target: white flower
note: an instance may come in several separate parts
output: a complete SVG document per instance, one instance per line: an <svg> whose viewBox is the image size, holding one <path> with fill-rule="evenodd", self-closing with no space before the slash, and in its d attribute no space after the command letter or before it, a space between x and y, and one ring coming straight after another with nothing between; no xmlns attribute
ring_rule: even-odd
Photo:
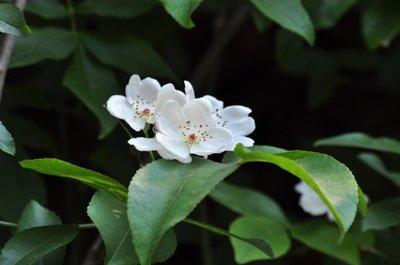
<svg viewBox="0 0 400 265"><path fill-rule="evenodd" d="M180 160L191 161L190 154L205 156L226 151L232 146L233 136L230 131L222 127L218 127L216 122L212 116L212 108L210 102L205 99L195 99L190 101L182 107L175 100L169 100L164 103L157 114L156 121L157 130L156 135L156 140L171 154Z"/></svg>
<svg viewBox="0 0 400 265"><path fill-rule="evenodd" d="M126 88L126 97L118 95L111 96L106 105L107 109L111 114L117 118L125 120L136 132L144 129L147 123L154 123L157 96L161 87L157 80L150 78L140 79L139 75L132 75Z"/></svg>
<svg viewBox="0 0 400 265"><path fill-rule="evenodd" d="M331 213L324 203L320 198L317 193L304 182L303 181L295 185L295 189L300 195L299 205L303 208L303 210L311 215L316 216L324 215L327 214L329 220L333 221L334 219L333 215Z"/></svg>

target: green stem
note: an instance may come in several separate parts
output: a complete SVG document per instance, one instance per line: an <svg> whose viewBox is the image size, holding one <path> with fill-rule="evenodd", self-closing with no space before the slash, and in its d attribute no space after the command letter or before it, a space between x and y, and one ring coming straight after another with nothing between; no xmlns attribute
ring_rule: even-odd
<svg viewBox="0 0 400 265"><path fill-rule="evenodd" d="M121 126L130 138L133 138L133 136L129 130L121 120L118 120L119 125Z"/></svg>
<svg viewBox="0 0 400 265"><path fill-rule="evenodd" d="M143 131L144 131L144 134L146 138L150 138L148 133L149 127L147 124L146 127ZM149 151L151 159L153 160L151 161L155 161L156 159L155 160L155 156L153 152L154 151Z"/></svg>
<svg viewBox="0 0 400 265"><path fill-rule="evenodd" d="M74 6L72 0L66 0L67 5L67 9L69 14L70 19L71 27L72 32L75 34L77 33L77 25L76 21L75 12Z"/></svg>
<svg viewBox="0 0 400 265"><path fill-rule="evenodd" d="M18 224L16 223L14 223L3 221L0 220L0 227L3 228L10 229L14 229L18 227ZM89 223L85 224L79 224L78 227L81 231L82 230L96 229L96 226L92 223Z"/></svg>

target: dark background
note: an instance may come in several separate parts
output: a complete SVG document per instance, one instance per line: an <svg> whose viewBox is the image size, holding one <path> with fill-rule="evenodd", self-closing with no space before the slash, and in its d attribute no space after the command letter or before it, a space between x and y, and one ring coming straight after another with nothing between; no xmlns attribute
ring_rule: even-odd
<svg viewBox="0 0 400 265"><path fill-rule="evenodd" d="M129 20L107 19L94 16L79 17L78 23L83 31L104 31L118 24L120 30L149 40L162 55L181 80L173 83L182 90L184 80L192 81L198 96L211 94L224 101L226 105L239 104L252 108L257 127L253 135L257 145L272 145L287 149L314 150L330 154L350 167L364 191L372 201L395 194L396 190L390 183L370 171L356 159L357 150L330 148L314 148L313 143L318 139L345 132L360 131L376 136L400 137L400 43L397 38L387 47L372 51L366 49L361 32L358 6L347 13L334 28L318 32L315 47L310 47L299 38L272 24L263 32L258 31L250 16L250 7L236 2L222 6L204 3L193 15L196 27L190 30L181 28L159 7L140 18ZM6 89L0 107L0 117L15 137L19 154L18 158L57 157L85 167L100 171L128 183L138 166L137 154L125 143L128 139L121 127L117 127L109 136L102 140L97 140L99 125L96 119L75 96L61 85L64 71L71 58L63 62L45 61L33 66L10 70L7 77ZM309 218L298 206L298 196L293 189L297 179L273 166L263 165L247 165L228 179L232 182L254 188L267 194L278 202L292 221L300 221ZM80 184L46 176L44 180L47 192L46 206L57 213L65 223L79 223L90 222L85 211L93 192ZM183 223L177 226L178 246L176 253L166 264L203 264L200 243L204 238L211 241L214 264L234 264L232 251L227 239L204 233ZM323 264L325 257L293 241L292 251L285 257L267 264ZM70 247L67 256L68 264L80 264L97 234L93 231L83 231ZM207 215L202 217L210 223L227 228L236 215L208 199L202 206ZM292 51L277 43L277 36L285 34L289 37L286 47L301 47ZM18 125L17 118L22 117L38 126L38 130ZM399 165L391 155L385 155L385 160L389 168L400 169ZM129 76L116 70L122 93ZM47 23L33 15L27 15L27 21L38 25ZM0 235L0 246L7 240L8 234L2 231ZM197 209L192 215L199 218L200 214ZM63 25L69 23L60 21L53 23ZM161 78L162 83L173 81ZM112 38L113 31L107 31ZM241 21L233 23L236 18Z"/></svg>

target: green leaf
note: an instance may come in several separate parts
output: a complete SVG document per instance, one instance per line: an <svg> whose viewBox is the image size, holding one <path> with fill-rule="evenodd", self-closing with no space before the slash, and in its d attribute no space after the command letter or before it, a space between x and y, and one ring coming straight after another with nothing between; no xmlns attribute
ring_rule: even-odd
<svg viewBox="0 0 400 265"><path fill-rule="evenodd" d="M400 142L394 139L384 137L376 138L370 136L366 134L358 132L351 132L320 140L319 140L313 145L318 146L337 146L348 147L361 148L379 151L397 154L400 155Z"/></svg>
<svg viewBox="0 0 400 265"><path fill-rule="evenodd" d="M228 238L239 240L254 247L260 251L265 255L272 258L274 255L273 251L271 247L266 241L262 239L243 237L239 235L232 233L218 227L207 224L187 218L183 220L185 222L201 228L207 231L223 236L230 237Z"/></svg>
<svg viewBox="0 0 400 265"><path fill-rule="evenodd" d="M360 256L357 247L356 240L349 233L339 242L340 235L335 227L325 222L317 221L311 221L300 224L293 225L290 229L293 238L301 242L307 246L318 251L338 259L352 265L360 265Z"/></svg>
<svg viewBox="0 0 400 265"><path fill-rule="evenodd" d="M23 211L19 220L18 227L18 232L29 229L34 227L38 227L56 225L61 225L61 221L59 217L53 212L48 210L35 201L32 200ZM62 249L58 249L44 257L35 265L47 264L58 265L62 265L65 253L65 248L60 248Z"/></svg>
<svg viewBox="0 0 400 265"><path fill-rule="evenodd" d="M60 177L67 178L79 181L95 189L100 190L104 190L108 191L113 194L117 197L122 200L126 200L127 190L122 184L115 180L100 173L87 169L74 165L64 161L53 158L46 158L42 159L37 159L21 161L20 164L23 168L31 169L44 174Z"/></svg>
<svg viewBox="0 0 400 265"><path fill-rule="evenodd" d="M66 225L62 226L58 225L59 226L44 226L31 228L18 233L9 240L1 251L0 260L0 264L5 265L29 265L38 261L43 257L55 250L71 242L77 235L79 230L76 226Z"/></svg>
<svg viewBox="0 0 400 265"><path fill-rule="evenodd" d="M137 256L135 252L127 217L127 208L126 203L118 199L109 193L104 191L99 191L93 196L88 208L88 214L100 232L105 244L107 254L105 263L109 265L126 265L139 264ZM157 262L162 262L168 259L174 252L177 244L175 235L173 231L169 230L160 242L155 252L153 259Z"/></svg>
<svg viewBox="0 0 400 265"><path fill-rule="evenodd" d="M359 186L358 188L358 208L361 214L364 216L367 214L368 208L368 200L366 196L363 192Z"/></svg>
<svg viewBox="0 0 400 265"><path fill-rule="evenodd" d="M14 155L15 153L15 146L14 141L11 135L4 126L0 120L0 150L1 150L11 155Z"/></svg>
<svg viewBox="0 0 400 265"><path fill-rule="evenodd" d="M260 33L264 32L271 24L271 20L264 16L258 9L254 8L252 8L251 11L251 15L253 22L257 29Z"/></svg>
<svg viewBox="0 0 400 265"><path fill-rule="evenodd" d="M60 19L68 17L68 12L66 7L59 2L59 0L29 0L25 9L26 11L42 17L46 19Z"/></svg>
<svg viewBox="0 0 400 265"><path fill-rule="evenodd" d="M166 11L183 27L187 28L191 28L195 26L191 19L191 16L194 11L200 4L203 0L161 0L159 1L163 4Z"/></svg>
<svg viewBox="0 0 400 265"><path fill-rule="evenodd" d="M13 68L31 65L47 59L56 60L61 60L66 58L72 53L76 46L76 41L71 31L59 28L45 28L41 29L33 29L33 33L31 36L23 38L17 38L10 61L10 67Z"/></svg>
<svg viewBox="0 0 400 265"><path fill-rule="evenodd" d="M176 75L160 56L150 45L143 41L129 36L122 36L110 38L110 36L104 36L84 34L82 37L85 45L88 49L97 59L105 64L115 67L129 74L136 73L141 75L165 77L177 80Z"/></svg>
<svg viewBox="0 0 400 265"><path fill-rule="evenodd" d="M78 13L87 14L94 13L101 16L107 16L121 18L129 18L138 16L148 11L153 8L157 4L157 0L115 0L111 1L97 0L87 0L78 5L77 10Z"/></svg>
<svg viewBox="0 0 400 265"><path fill-rule="evenodd" d="M114 94L118 94L118 84L114 73L108 68L97 63L87 56L86 52L84 51L82 47L79 47L75 54L74 59L68 68L64 76L63 85L67 87L92 111L97 117L101 125L101 130L98 138L103 138L109 134L113 129L116 126L117 120L108 113L104 106L108 98Z"/></svg>
<svg viewBox="0 0 400 265"><path fill-rule="evenodd" d="M313 45L315 41L315 36L314 27L310 18L307 12L304 8L299 0L250 0L264 15L278 24L284 28L297 34L301 36L311 45Z"/></svg>
<svg viewBox="0 0 400 265"><path fill-rule="evenodd" d="M385 166L383 162L377 155L370 153L361 153L358 157L360 160L376 172L383 176L400 188L400 172L396 172L388 170Z"/></svg>
<svg viewBox="0 0 400 265"><path fill-rule="evenodd" d="M294 175L308 184L319 196L333 215L342 233L346 232L354 220L357 211L358 195L358 186L351 171L343 164L331 157L327 155L314 152L300 151L291 151L280 153L271 153L269 149L262 146L254 147L251 151L242 145L238 145L235 149L235 154L240 158L242 162L265 162L274 164Z"/></svg>
<svg viewBox="0 0 400 265"><path fill-rule="evenodd" d="M16 222L20 216L21 212L32 199L44 204L46 198L46 193L45 186L42 180L38 175L31 171L22 169L15 160L15 159L7 155L0 154L0 216L8 221Z"/></svg>
<svg viewBox="0 0 400 265"><path fill-rule="evenodd" d="M370 230L380 230L394 226L400 224L400 198L396 198L392 199L389 199L375 203L371 204L369 208L368 212L362 222L362 227L363 231Z"/></svg>
<svg viewBox="0 0 400 265"><path fill-rule="evenodd" d="M195 158L191 164L184 164L174 161L158 160L153 162L138 170L132 180L129 188L128 203L128 218L137 254L142 265L148 265L152 262L151 258L159 241L166 231L185 218L196 206L204 197L214 189L216 185L238 168L239 164L222 164L203 159Z"/></svg>
<svg viewBox="0 0 400 265"><path fill-rule="evenodd" d="M226 207L240 214L245 215L264 216L277 221L284 224L289 223L286 217L277 203L269 197L264 194L254 190L237 186L223 182L218 184L214 191L209 194L212 199Z"/></svg>
<svg viewBox="0 0 400 265"><path fill-rule="evenodd" d="M22 11L12 4L6 3L0 3L0 32L15 35L28 34L32 33L31 32L28 26L25 21Z"/></svg>
<svg viewBox="0 0 400 265"><path fill-rule="evenodd" d="M335 26L340 19L359 1L357 0L337 0L333 1L317 0L305 0L304 4L309 13L316 29L326 29Z"/></svg>
<svg viewBox="0 0 400 265"><path fill-rule="evenodd" d="M274 254L274 258L280 257L287 253L290 248L291 241L286 231L284 226L280 223L268 218L252 216L245 216L236 219L230 226L230 232L246 238L258 238L267 242L272 248ZM269 256L245 242L231 237L231 241L235 255L235 261L240 264L248 263L253 261L271 259Z"/></svg>
<svg viewBox="0 0 400 265"><path fill-rule="evenodd" d="M399 34L400 30L400 2L396 0L382 0L378 1L372 0L365 0L364 3L364 8L362 14L362 30L367 47L372 50L379 48L381 46L389 46L391 41Z"/></svg>

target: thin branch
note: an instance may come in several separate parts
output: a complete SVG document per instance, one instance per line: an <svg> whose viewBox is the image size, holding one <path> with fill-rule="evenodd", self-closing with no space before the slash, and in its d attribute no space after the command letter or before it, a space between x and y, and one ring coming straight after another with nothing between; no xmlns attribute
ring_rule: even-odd
<svg viewBox="0 0 400 265"><path fill-rule="evenodd" d="M1 103L2 94L6 77L6 75L9 64L10 59L14 45L16 37L17 36L6 34L3 39L3 44L1 48L0 59L0 101ZM14 4L21 10L23 10L24 9L27 2L27 0L16 0Z"/></svg>
<svg viewBox="0 0 400 265"><path fill-rule="evenodd" d="M99 264L98 259L98 251L100 250L102 243L102 239L100 235L98 235L95 240L90 247L88 252L83 262L82 261L82 265L92 265Z"/></svg>
<svg viewBox="0 0 400 265"><path fill-rule="evenodd" d="M18 225L19 224L10 222L2 221L0 219L0 227L3 228L10 229L14 229L18 227ZM78 227L81 231L82 230L96 229L96 226L92 223L89 223L85 224L79 224Z"/></svg>

